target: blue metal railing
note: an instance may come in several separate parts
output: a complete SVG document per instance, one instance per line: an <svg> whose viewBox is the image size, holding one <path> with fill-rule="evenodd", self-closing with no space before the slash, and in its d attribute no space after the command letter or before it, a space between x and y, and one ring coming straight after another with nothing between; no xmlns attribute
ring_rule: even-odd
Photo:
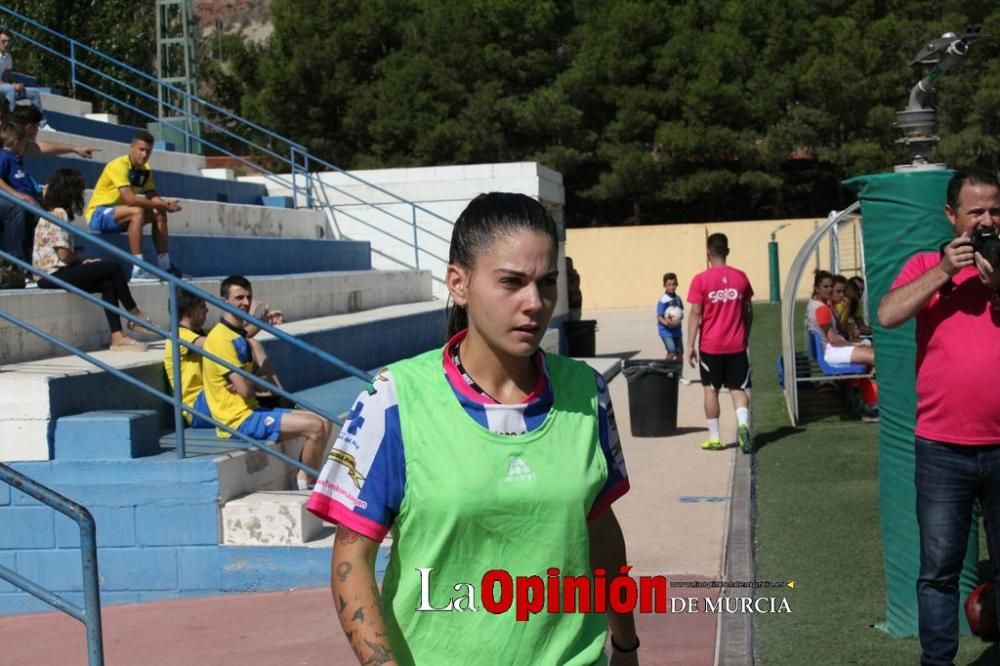
<svg viewBox="0 0 1000 666"><path fill-rule="evenodd" d="M85 236L89 243L128 264L139 266L168 284L169 292L170 330L165 330L118 306L113 306L54 275L47 274L5 251L0 251L0 257L32 274L42 276L63 289L142 326L172 342L174 376L172 396L163 392L106 363L98 358L1 309L0 318L26 330L70 354L77 356L129 384L173 406L177 456L182 458L186 455L183 413L190 413L211 423L234 438L230 440L237 448L257 447L290 465L314 476L319 472L271 447L262 446L260 442L183 403L180 376L180 345L223 366L257 385L341 425L343 420L323 407L297 397L283 389L179 337L179 322L176 299L178 288L188 291L214 306L264 330L304 352L366 382L370 381L370 375L325 351L298 339L265 321L259 319L145 261L140 259L96 236L0 190L0 200L6 199L39 216L76 236Z"/></svg>
<svg viewBox="0 0 1000 666"><path fill-rule="evenodd" d="M85 624L87 637L89 666L103 666L104 662L95 521L87 509L8 466L0 463L0 480L71 518L79 525L81 548L84 604L82 608L0 564L0 578L5 580Z"/></svg>
<svg viewBox="0 0 1000 666"><path fill-rule="evenodd" d="M280 186L291 190L296 206L316 207L342 214L363 226L403 243L413 251L413 263L409 264L397 258L389 257L400 265L420 269L422 254L447 265L447 259L419 246L420 235L444 241L450 241L417 221L420 215L450 227L454 223L445 217L310 154L304 146L127 64L1 5L1 12L59 41L61 48L55 48L18 30L9 28L14 35L49 54L67 62L72 87L84 90L114 105L127 109L141 118L159 121L159 115L126 101L104 89L118 86L137 98L164 106L184 120L183 126L171 126L183 134L185 150L189 152L195 143L232 158ZM344 177L354 184L369 188L387 198L391 205L402 205L410 208L409 219L398 215L378 204L363 199L344 187L332 184L312 172L322 169ZM211 141L192 128L205 127L252 154L262 155L289 169L288 175L282 175L224 147L223 140ZM158 88L155 94L130 84L107 72L106 68L116 68ZM347 212L344 204L331 204L328 189L374 215L374 222L366 216ZM394 219L412 228L412 241L383 230L382 223ZM208 111L222 119L215 123L207 117ZM96 76L97 82L85 82L84 75ZM259 135L262 140L245 136L251 132ZM442 277L435 275L433 279L442 282ZM171 96L181 102L170 102Z"/></svg>

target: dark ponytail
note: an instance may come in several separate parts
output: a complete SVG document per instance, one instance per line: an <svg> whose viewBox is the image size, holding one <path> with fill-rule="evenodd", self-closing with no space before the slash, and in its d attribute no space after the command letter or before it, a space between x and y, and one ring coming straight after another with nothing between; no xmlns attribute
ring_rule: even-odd
<svg viewBox="0 0 1000 666"><path fill-rule="evenodd" d="M498 238L524 230L535 232L550 237L554 248L558 248L558 232L554 222L541 203L524 194L496 192L479 195L473 199L458 218L453 229L449 253L449 263L460 266L469 271L473 270L477 257L490 249ZM468 315L464 307L451 303L448 320L448 338L468 327Z"/></svg>

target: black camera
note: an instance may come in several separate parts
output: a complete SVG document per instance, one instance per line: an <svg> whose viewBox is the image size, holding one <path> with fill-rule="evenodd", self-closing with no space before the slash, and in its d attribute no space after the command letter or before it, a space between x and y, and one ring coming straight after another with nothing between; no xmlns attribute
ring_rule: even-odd
<svg viewBox="0 0 1000 666"><path fill-rule="evenodd" d="M1000 268L1000 238L996 229L992 227L981 227L974 230L971 236L971 244L974 250L990 263L990 265L996 269Z"/></svg>

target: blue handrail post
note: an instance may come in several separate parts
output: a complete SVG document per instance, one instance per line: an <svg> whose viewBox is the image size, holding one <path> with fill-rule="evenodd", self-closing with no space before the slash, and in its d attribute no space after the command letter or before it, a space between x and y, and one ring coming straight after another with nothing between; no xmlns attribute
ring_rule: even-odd
<svg viewBox="0 0 1000 666"><path fill-rule="evenodd" d="M418 271L420 267L418 239L417 214L416 206L411 204L413 235L413 244L415 259L415 267Z"/></svg>
<svg viewBox="0 0 1000 666"><path fill-rule="evenodd" d="M313 190L312 175L309 162L309 153L307 150L304 154L304 161L303 165L306 183L306 208L313 209Z"/></svg>
<svg viewBox="0 0 1000 666"><path fill-rule="evenodd" d="M88 666L103 666L103 642L99 579L97 556L96 527L93 517L85 507L80 506L80 523L79 521L82 561L82 577L86 618L86 628L88 647Z"/></svg>
<svg viewBox="0 0 1000 666"><path fill-rule="evenodd" d="M69 44L70 50L70 63L71 85L71 89L75 95L77 78L76 73L76 42L71 40Z"/></svg>
<svg viewBox="0 0 1000 666"><path fill-rule="evenodd" d="M177 299L179 290L173 285L168 283L169 294L168 298L172 345L172 360L174 421L177 457L181 459L185 458L185 441L184 430L185 424L182 412L182 393L180 361L179 314Z"/></svg>
<svg viewBox="0 0 1000 666"><path fill-rule="evenodd" d="M191 102L189 94L185 93L184 96L184 144L186 153L191 153Z"/></svg>

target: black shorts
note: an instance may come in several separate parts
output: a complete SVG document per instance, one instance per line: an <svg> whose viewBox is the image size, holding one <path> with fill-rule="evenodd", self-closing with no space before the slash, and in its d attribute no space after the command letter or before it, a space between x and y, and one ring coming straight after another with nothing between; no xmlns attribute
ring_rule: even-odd
<svg viewBox="0 0 1000 666"><path fill-rule="evenodd" d="M700 375L703 386L711 386L718 390L723 386L730 389L751 389L751 378L749 361L746 351L732 354L711 354L700 351Z"/></svg>

